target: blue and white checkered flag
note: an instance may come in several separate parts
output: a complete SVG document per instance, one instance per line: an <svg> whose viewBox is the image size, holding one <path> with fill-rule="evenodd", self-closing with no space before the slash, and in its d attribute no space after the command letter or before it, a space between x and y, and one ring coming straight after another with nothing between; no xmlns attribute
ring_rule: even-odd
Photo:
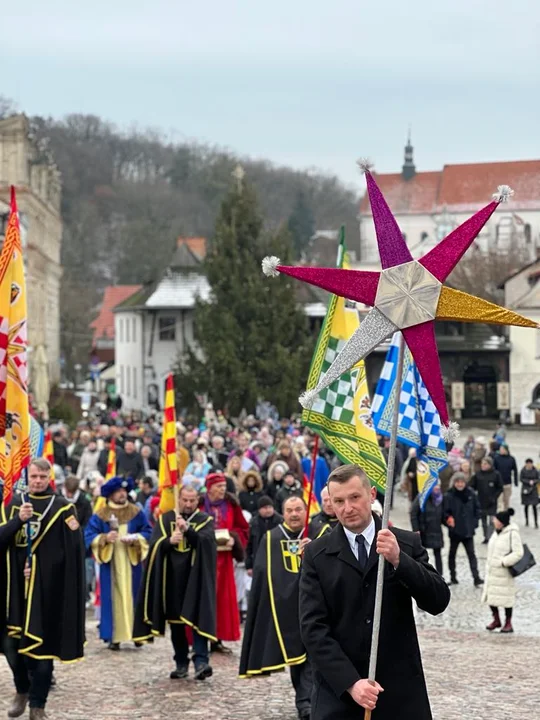
<svg viewBox="0 0 540 720"><path fill-rule="evenodd" d="M417 449L417 458L428 465L430 473L425 473L426 480L421 488L419 483L420 505L424 510L426 500L437 482L439 471L448 464L446 445L441 433L442 424L438 413L426 389L419 372L406 345L404 345L404 369L401 390L397 441ZM372 417L378 433L385 436L390 436L396 395L396 380L398 356L398 334L394 333L372 403ZM421 473L417 475L420 481Z"/></svg>

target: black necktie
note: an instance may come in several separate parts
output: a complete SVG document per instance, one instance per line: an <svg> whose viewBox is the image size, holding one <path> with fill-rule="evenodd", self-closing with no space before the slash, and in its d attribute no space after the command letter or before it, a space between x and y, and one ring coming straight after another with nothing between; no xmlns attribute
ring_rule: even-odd
<svg viewBox="0 0 540 720"><path fill-rule="evenodd" d="M358 546L358 562L362 571L367 566L368 557L364 535L360 534L356 535L355 539Z"/></svg>

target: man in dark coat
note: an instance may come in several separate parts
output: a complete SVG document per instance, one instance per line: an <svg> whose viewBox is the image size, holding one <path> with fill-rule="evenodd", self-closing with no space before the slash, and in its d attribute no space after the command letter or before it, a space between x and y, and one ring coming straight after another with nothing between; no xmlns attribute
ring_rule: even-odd
<svg viewBox="0 0 540 720"><path fill-rule="evenodd" d="M69 461L66 447L62 431L56 431L53 435L53 443L54 463L59 466L63 469L68 465Z"/></svg>
<svg viewBox="0 0 540 720"><path fill-rule="evenodd" d="M480 468L472 477L470 481L469 486L477 492L480 506L484 538L483 544L487 544L493 531L493 517L497 512L498 499L503 491L503 481L498 471L493 468L493 461L490 457L486 457L481 460Z"/></svg>
<svg viewBox="0 0 540 720"><path fill-rule="evenodd" d="M412 504L410 512L412 530L419 533L422 545L427 549L432 549L435 557L435 566L439 574L443 575L443 568L441 552L444 542L442 530L443 520L443 496L439 483L433 489L426 501L424 508L422 509L420 503L421 497L417 496Z"/></svg>
<svg viewBox="0 0 540 720"><path fill-rule="evenodd" d="M382 530L380 519L370 512L376 493L362 469L354 465L345 465L335 469L329 477L328 486L332 504L340 523L333 531L314 541L305 548L300 585L300 618L302 638L314 670L311 720L350 720L364 717L363 709L376 710L373 720L433 720L423 673L412 605L413 598L420 608L434 615L445 611L451 595L444 580L429 563L427 553L415 533L397 529ZM387 559L377 671L377 682L373 685L367 680L374 610L378 553Z"/></svg>
<svg viewBox="0 0 540 720"><path fill-rule="evenodd" d="M213 519L198 509L198 492L189 486L180 490L177 512L173 510L161 516L155 527L150 541L149 560L145 570L137 602L133 635L136 642L146 641L155 635L165 635L166 623L170 626L176 669L171 672L170 679L182 679L188 677L188 641L186 635L186 626L192 627L194 676L198 680L204 680L214 673L209 663L208 640L216 641L216 565L217 553Z"/></svg>
<svg viewBox="0 0 540 720"><path fill-rule="evenodd" d="M327 487L324 487L321 493L322 510L318 513L312 516L309 526L308 534L311 539L315 539L332 530L338 525L338 520L334 512Z"/></svg>
<svg viewBox="0 0 540 720"><path fill-rule="evenodd" d="M30 703L30 720L43 720L53 672L53 660L70 663L82 659L85 637L85 601L84 544L79 521L73 504L55 494L50 487L51 466L46 459L36 459L30 464L28 472L29 492L23 496L16 494L8 505L0 506L0 553L8 558L9 580L7 587L7 626L10 636L4 636L2 650L12 671L16 692L12 705L8 712L8 717L20 717ZM32 553L30 562L27 553L27 542L31 543Z"/></svg>
<svg viewBox="0 0 540 720"><path fill-rule="evenodd" d="M472 576L476 587L484 584L478 573L478 565L474 545L474 535L481 516L481 510L477 495L472 488L467 486L466 478L463 473L458 472L453 475L451 488L444 496L443 514L445 523L449 529L450 547L448 560L451 579L451 584L458 584L456 573L456 564L455 560L458 547L462 543L468 556Z"/></svg>
<svg viewBox="0 0 540 720"><path fill-rule="evenodd" d="M295 699L299 720L309 720L312 685L312 672L300 634L298 611L298 592L302 554L310 540L304 537L307 509L303 499L292 496L284 502L284 522L267 533L257 552L247 618L242 647L239 673L241 677L250 677L282 670L289 665L292 683L295 689Z"/></svg>
<svg viewBox="0 0 540 720"><path fill-rule="evenodd" d="M515 458L509 454L508 446L501 443L499 450L494 459L494 469L499 472L503 482L503 496L502 501L503 507L499 509L507 510L510 506L512 490L512 482L518 487L518 469Z"/></svg>
<svg viewBox="0 0 540 720"><path fill-rule="evenodd" d="M272 501L269 496L263 495L258 502L258 512L251 518L248 543L246 548L245 565L249 575L252 575L252 571L255 557L261 541L266 533L279 525L283 521L283 517L276 512Z"/></svg>
<svg viewBox="0 0 540 720"><path fill-rule="evenodd" d="M145 470L142 458L138 452L136 452L134 441L130 439L126 439L123 451L119 450L117 452L117 463L116 474L120 476L129 477L135 481L145 475Z"/></svg>

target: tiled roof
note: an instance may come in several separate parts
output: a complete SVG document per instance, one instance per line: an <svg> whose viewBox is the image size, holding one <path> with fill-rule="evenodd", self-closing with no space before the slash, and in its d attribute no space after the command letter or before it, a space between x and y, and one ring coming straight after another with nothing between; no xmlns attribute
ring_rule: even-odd
<svg viewBox="0 0 540 720"><path fill-rule="evenodd" d="M392 211L397 214L419 213L428 214L439 212L445 207L457 211L473 211L489 202L498 185L508 184L516 191L509 208L513 211L520 209L540 209L540 160L522 161L445 165L442 171L434 172L419 172L410 180L404 180L401 174L375 174L378 185L385 196ZM370 214L369 200L366 193L361 202L360 209L361 213Z"/></svg>
<svg viewBox="0 0 540 720"><path fill-rule="evenodd" d="M114 316L112 311L114 307L141 289L141 285L121 285L119 286L110 286L105 289L100 311L95 320L90 323L90 327L94 329L93 338L94 343L99 339L114 339Z"/></svg>
<svg viewBox="0 0 540 720"><path fill-rule="evenodd" d="M206 277L198 273L175 273L174 271L166 274L157 285L154 291L148 298L144 307L153 308L173 308L186 309L194 307L197 296L203 300L207 300L210 293L210 288Z"/></svg>

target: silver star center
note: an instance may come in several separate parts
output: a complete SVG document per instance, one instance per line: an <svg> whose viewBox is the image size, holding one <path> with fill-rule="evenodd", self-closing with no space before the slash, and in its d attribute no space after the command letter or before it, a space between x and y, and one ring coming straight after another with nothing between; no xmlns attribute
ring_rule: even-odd
<svg viewBox="0 0 540 720"><path fill-rule="evenodd" d="M375 307L400 329L403 329L435 319L442 284L416 260L385 269L381 272L375 302Z"/></svg>

